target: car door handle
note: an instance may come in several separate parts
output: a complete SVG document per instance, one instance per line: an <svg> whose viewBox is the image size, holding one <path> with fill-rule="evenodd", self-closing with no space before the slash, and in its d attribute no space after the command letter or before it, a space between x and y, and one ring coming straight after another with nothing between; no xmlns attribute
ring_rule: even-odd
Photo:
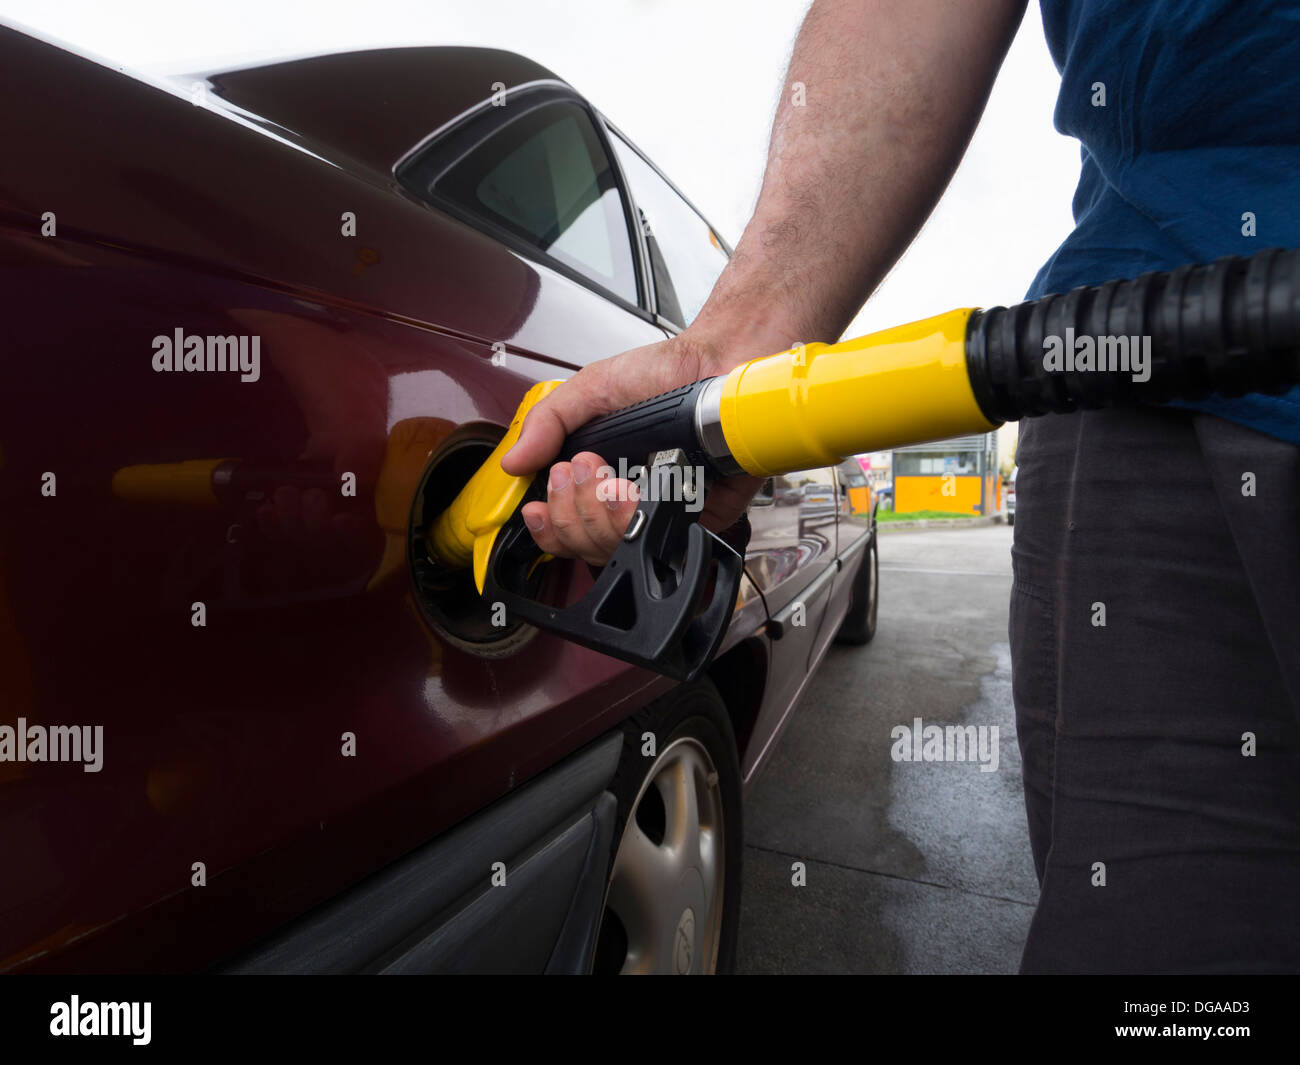
<svg viewBox="0 0 1300 1065"><path fill-rule="evenodd" d="M837 557L835 567L829 566L820 574L790 603L769 620L768 629L772 639L778 640L784 637L795 611L802 605L806 610L810 608L814 600L821 595L834 578L841 564Z"/></svg>

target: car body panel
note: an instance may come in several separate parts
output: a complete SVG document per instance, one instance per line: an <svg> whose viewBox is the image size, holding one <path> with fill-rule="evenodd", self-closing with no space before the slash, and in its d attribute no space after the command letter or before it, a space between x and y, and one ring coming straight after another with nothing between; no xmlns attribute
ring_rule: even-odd
<svg viewBox="0 0 1300 1065"><path fill-rule="evenodd" d="M413 198L382 167L461 110L479 90L446 93L419 131L408 101L366 130L356 106L316 125L355 85L313 102L338 70L322 60L292 93L287 63L269 80L251 72L209 76L210 94L198 103L18 32L0 27L0 92L25 102L0 118L0 267L14 308L0 416L0 690L8 722L104 726L104 766L0 763L0 853L22 855L22 874L0 880L0 971L174 971L206 966L308 911L536 777L672 686L667 680L540 632L504 656L470 653L439 637L416 608L408 571L385 567L391 537L405 537L406 493L393 514L383 481L399 426L417 427L425 456L459 433L498 434L531 383L569 374L590 360L666 336L649 313L635 313ZM267 497L206 507L123 499L111 486L126 466L228 458L284 471ZM184 335L258 335L260 379L156 372L153 341L176 328ZM747 580L723 651L745 641L768 655L769 590L790 599L798 587ZM766 675L803 675L817 640L813 632L774 651ZM592 580L585 567L561 563L562 594L575 598ZM788 713L789 691L769 684L761 720ZM817 569L833 565L834 522L816 544ZM355 75L381 78L386 60L367 52ZM353 496L320 489L352 474ZM549 73L519 60L513 76L529 79ZM754 751L771 746L762 721L752 729ZM341 233L345 211L356 217L356 238ZM54 212L57 236L41 236L46 212ZM326 150L325 140L342 127L352 134Z"/></svg>

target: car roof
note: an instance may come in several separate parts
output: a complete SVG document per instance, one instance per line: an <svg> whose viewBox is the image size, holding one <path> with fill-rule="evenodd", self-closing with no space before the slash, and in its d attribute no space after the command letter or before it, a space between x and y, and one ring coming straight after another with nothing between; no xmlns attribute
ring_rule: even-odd
<svg viewBox="0 0 1300 1065"><path fill-rule="evenodd" d="M547 68L513 52L486 48L415 46L346 52L188 75L176 80L206 83L210 94L253 119L286 129L319 148L332 147L352 160L387 174L403 155L436 130L493 96L502 86L507 91L538 80L564 83Z"/></svg>

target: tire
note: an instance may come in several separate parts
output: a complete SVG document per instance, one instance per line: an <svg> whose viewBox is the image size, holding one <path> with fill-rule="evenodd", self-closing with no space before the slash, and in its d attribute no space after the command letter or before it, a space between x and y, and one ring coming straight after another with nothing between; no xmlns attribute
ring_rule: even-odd
<svg viewBox="0 0 1300 1065"><path fill-rule="evenodd" d="M1014 513L1010 513L1006 515L1006 524L1009 526L1014 526Z"/></svg>
<svg viewBox="0 0 1300 1065"><path fill-rule="evenodd" d="M676 688L625 722L623 759L612 786L618 802L619 829L613 852L592 972L597 974L731 972L734 968L739 919L743 834L739 759L730 718L716 688L707 680ZM655 735L654 757L643 755L645 732ZM679 810L689 814L681 819L672 816Z"/></svg>
<svg viewBox="0 0 1300 1065"><path fill-rule="evenodd" d="M878 565L877 532L873 529L864 552L866 556L854 578L850 605L835 638L838 643L850 645L864 645L870 642L876 634L879 596L878 585Z"/></svg>

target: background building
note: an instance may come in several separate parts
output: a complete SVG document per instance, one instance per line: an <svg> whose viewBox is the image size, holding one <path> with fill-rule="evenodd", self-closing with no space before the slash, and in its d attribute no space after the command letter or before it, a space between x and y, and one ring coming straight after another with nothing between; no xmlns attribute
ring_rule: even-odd
<svg viewBox="0 0 1300 1065"><path fill-rule="evenodd" d="M894 510L901 513L927 510L989 516L999 513L1002 503L998 456L998 433L993 432L959 437L896 449L892 452L891 473Z"/></svg>

